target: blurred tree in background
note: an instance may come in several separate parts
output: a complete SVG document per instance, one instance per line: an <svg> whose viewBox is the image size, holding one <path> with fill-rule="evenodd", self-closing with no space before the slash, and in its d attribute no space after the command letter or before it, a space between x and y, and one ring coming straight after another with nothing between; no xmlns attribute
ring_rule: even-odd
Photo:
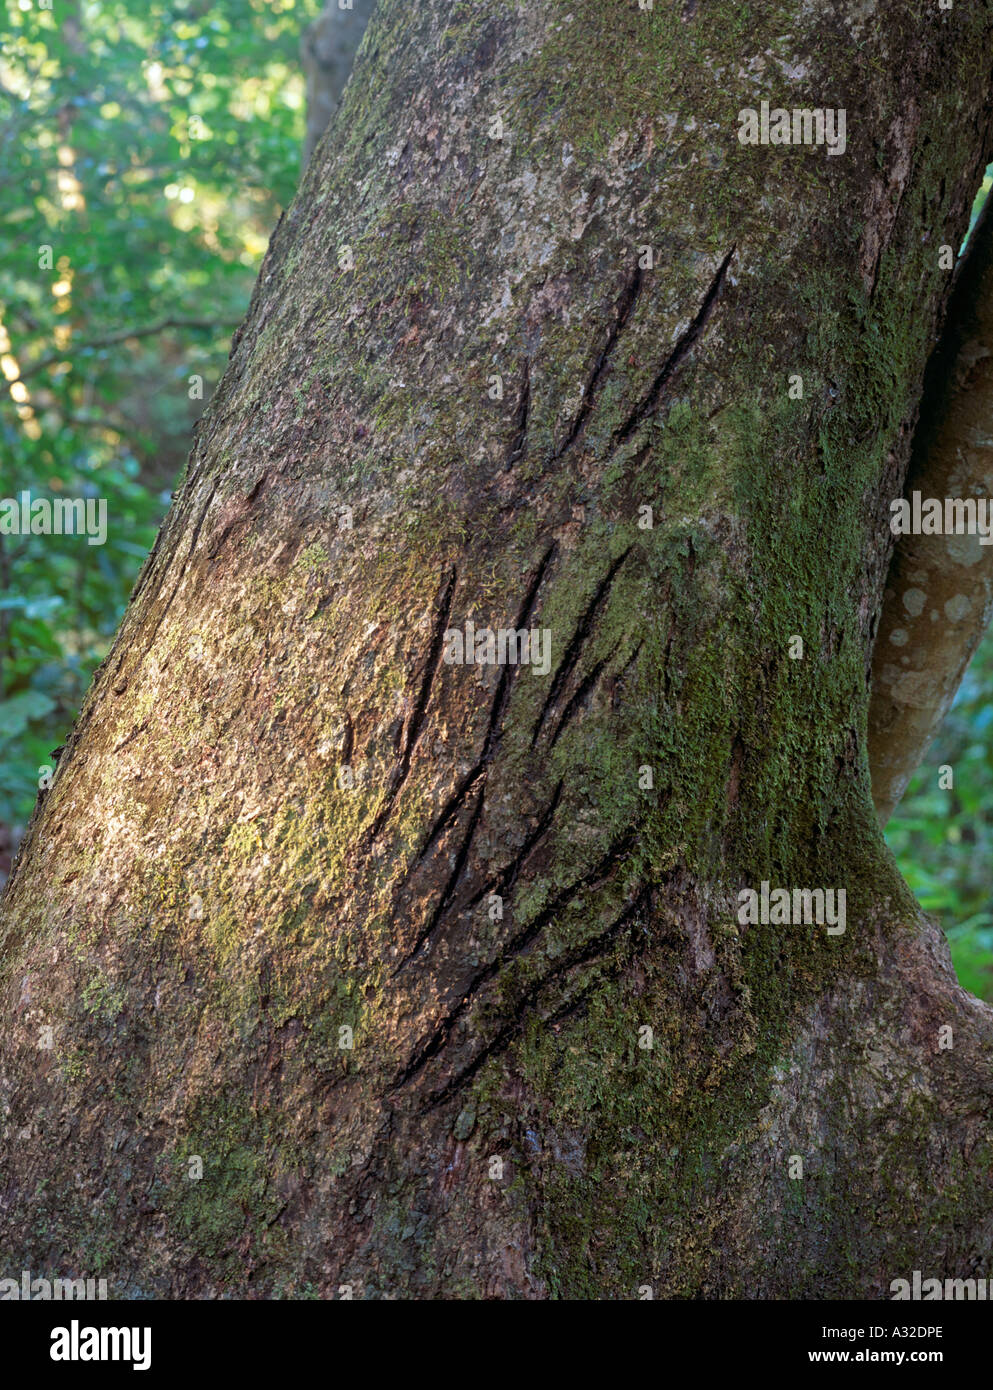
<svg viewBox="0 0 993 1390"><path fill-rule="evenodd" d="M189 450L190 434L226 363L231 333L244 314L271 229L295 190L304 126L303 83L298 56L301 30L320 10L319 0L189 0L166 4L151 0L57 0L6 0L0 44L0 238L0 498L21 492L107 499L110 531L105 546L89 546L83 537L0 536L0 852L32 810L42 769L72 723L94 667L105 653Z"/></svg>
<svg viewBox="0 0 993 1390"><path fill-rule="evenodd" d="M304 85L298 59L300 32L321 10L320 0L192 0L167 5L150 0L59 0L56 13L35 0L7 0L0 66L0 220L4 252L0 263L0 497L33 492L107 498L110 524L107 545L90 547L81 537L0 537L0 883L11 840L30 815L42 772L72 723L95 665L105 654L187 456L191 430L223 369L233 328L244 314L270 231L294 192L304 131ZM939 914L963 985L993 1000L993 695L993 635L981 645L945 726L885 832L902 870L925 908ZM954 788L939 790L938 768L954 768ZM988 175L974 208L974 222L992 183Z"/></svg>

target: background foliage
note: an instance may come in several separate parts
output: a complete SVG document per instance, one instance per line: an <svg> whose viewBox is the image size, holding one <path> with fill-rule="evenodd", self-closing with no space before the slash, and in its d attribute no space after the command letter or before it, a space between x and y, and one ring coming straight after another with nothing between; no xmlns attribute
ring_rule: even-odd
<svg viewBox="0 0 993 1390"><path fill-rule="evenodd" d="M0 537L0 881L5 843L28 820L40 777L70 727L95 665L104 656L185 461L192 427L224 368L232 328L243 316L270 230L296 187L304 125L298 34L320 9L319 0L106 0L59 0L52 11L39 0L5 0L0 67L0 240L0 498L31 488L35 494L107 498L111 531L106 545L90 547L79 537ZM947 930L960 979L974 992L993 1000L993 759L991 755L993 636L979 650L945 727L886 832L908 882ZM937 769L944 763L954 767L954 790L939 791ZM40 269L43 247L51 247L52 269ZM190 378L203 378L202 399ZM990 187L987 177L974 216Z"/></svg>
<svg viewBox="0 0 993 1390"><path fill-rule="evenodd" d="M95 665L105 653L187 455L191 428L223 369L233 328L244 314L268 235L297 183L303 127L303 83L298 60L300 30L319 10L318 0L187 0L165 5L161 0L55 0L6 0L0 36L0 371L0 497L34 494L106 498L111 525L106 546L90 546L80 537L0 537L0 826L24 825L36 797L40 769L68 731Z"/></svg>
<svg viewBox="0 0 993 1390"><path fill-rule="evenodd" d="M987 633L971 664L948 717L886 829L886 836L902 871L925 910L936 914L948 937L958 978L969 991L993 1002L993 913L990 909L993 880L993 682L993 633ZM945 764L953 769L953 789L939 790L939 768Z"/></svg>

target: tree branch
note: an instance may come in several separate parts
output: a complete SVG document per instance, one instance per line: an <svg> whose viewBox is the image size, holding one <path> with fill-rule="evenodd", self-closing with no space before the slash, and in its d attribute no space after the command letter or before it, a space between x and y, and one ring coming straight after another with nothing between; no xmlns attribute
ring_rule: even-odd
<svg viewBox="0 0 993 1390"><path fill-rule="evenodd" d="M979 535L901 535L894 549L873 656L868 746L874 802L882 825L887 821L945 717L969 663L993 615L993 545L981 545ZM926 372L921 419L914 440L905 496L919 491L921 498L993 498L993 215L988 202L956 277L943 334Z"/></svg>
<svg viewBox="0 0 993 1390"><path fill-rule="evenodd" d="M16 381L24 381L59 363L69 360L70 354L114 346L131 339L152 336L173 329L198 329L211 330L236 327L241 320L210 320L169 318L153 324L125 329L98 339L72 345L71 349L49 355L23 368L18 376L7 384L12 385Z"/></svg>

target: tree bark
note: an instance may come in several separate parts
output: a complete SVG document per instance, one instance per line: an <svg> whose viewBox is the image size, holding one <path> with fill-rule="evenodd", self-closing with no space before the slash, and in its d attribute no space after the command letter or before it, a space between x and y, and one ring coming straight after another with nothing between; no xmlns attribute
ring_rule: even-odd
<svg viewBox="0 0 993 1390"><path fill-rule="evenodd" d="M894 1278L990 1272L992 1011L959 988L940 934L921 914L886 849L873 807L865 745L871 654L891 548L889 502L901 493L925 367L950 287L936 246L959 243L990 147L990 10L770 4L741 24L737 6L379 3L340 109L271 245L226 375L199 426L184 483L28 834L0 909L0 1101L4 1118L0 1242L12 1270L109 1272L112 1295L436 1297L760 1297L885 1296ZM848 148L741 146L737 112L761 104L846 109ZM741 923L738 894L761 886L846 889L847 930ZM465 623L550 633L551 670L447 662Z"/></svg>

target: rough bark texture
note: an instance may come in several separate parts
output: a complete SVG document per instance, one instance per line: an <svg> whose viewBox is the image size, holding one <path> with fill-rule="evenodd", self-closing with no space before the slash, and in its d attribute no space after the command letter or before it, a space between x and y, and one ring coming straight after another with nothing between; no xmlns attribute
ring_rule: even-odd
<svg viewBox="0 0 993 1390"><path fill-rule="evenodd" d="M873 660L868 746L874 798L882 824L889 818L942 723L993 613L993 547L975 534L909 535L898 540L889 572ZM929 364L924 395L925 412L916 432L905 492L939 500L993 497L993 221L986 209L954 289L943 341Z"/></svg>
<svg viewBox="0 0 993 1390"><path fill-rule="evenodd" d="M114 1293L452 1297L659 1296L879 1295L912 1269L961 1276L991 1264L991 1011L957 987L940 934L922 917L885 848L872 803L865 746L869 664L889 553L889 500L900 493L926 360L949 288L934 247L961 239L990 144L991 11L861 3L588 6L380 0L341 109L273 240L227 374L200 426L185 481L21 853L1 909L0 1092L4 1117L0 1246L13 1269L108 1272ZM848 150L741 147L736 112L760 102L846 108ZM551 630L552 672L445 664L442 634L468 620ZM739 925L737 892L761 884L847 889L847 930Z"/></svg>

